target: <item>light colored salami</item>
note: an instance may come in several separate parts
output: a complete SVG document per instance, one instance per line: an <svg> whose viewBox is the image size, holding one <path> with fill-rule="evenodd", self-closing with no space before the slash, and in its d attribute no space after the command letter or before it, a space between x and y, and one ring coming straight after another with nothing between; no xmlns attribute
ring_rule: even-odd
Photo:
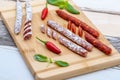
<svg viewBox="0 0 120 80"><path fill-rule="evenodd" d="M17 1L16 6L17 10L16 8L16 12L17 16L16 14L16 20L15 24L14 31L15 34L19 34L21 30L22 20L22 3L18 0Z"/></svg>
<svg viewBox="0 0 120 80"><path fill-rule="evenodd" d="M26 19L24 27L24 31L23 34L24 40L27 40L31 38L32 36L32 29L31 25L32 19L32 11L30 3L29 5L29 0L26 0Z"/></svg>
<svg viewBox="0 0 120 80"><path fill-rule="evenodd" d="M50 37L52 36L51 29L48 27L46 31L47 36Z"/></svg>
<svg viewBox="0 0 120 80"><path fill-rule="evenodd" d="M55 41L57 38L57 33L54 31L52 31L52 37Z"/></svg>
<svg viewBox="0 0 120 80"><path fill-rule="evenodd" d="M79 45L89 51L91 51L93 47L90 43L81 38L77 35L73 33L69 30L61 26L55 22L51 20L50 19L47 23L50 27L54 29L66 37Z"/></svg>
<svg viewBox="0 0 120 80"><path fill-rule="evenodd" d="M87 55L87 50L86 50L83 48L68 40L60 36L58 39L60 43L72 51L83 57L86 57Z"/></svg>
<svg viewBox="0 0 120 80"><path fill-rule="evenodd" d="M45 33L46 29L45 30L45 25L41 25L40 27L40 31L43 33Z"/></svg>

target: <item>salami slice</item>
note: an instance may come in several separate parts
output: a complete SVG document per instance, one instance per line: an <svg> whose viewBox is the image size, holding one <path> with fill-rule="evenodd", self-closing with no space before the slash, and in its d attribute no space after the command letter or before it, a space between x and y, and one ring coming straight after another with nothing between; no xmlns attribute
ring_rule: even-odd
<svg viewBox="0 0 120 80"><path fill-rule="evenodd" d="M47 36L50 37L52 36L51 29L48 27L46 31Z"/></svg>
<svg viewBox="0 0 120 80"><path fill-rule="evenodd" d="M55 41L57 38L57 33L54 31L52 31L52 37Z"/></svg>
<svg viewBox="0 0 120 80"><path fill-rule="evenodd" d="M45 25L41 25L40 27L40 31L43 33L45 33L46 29L45 30Z"/></svg>

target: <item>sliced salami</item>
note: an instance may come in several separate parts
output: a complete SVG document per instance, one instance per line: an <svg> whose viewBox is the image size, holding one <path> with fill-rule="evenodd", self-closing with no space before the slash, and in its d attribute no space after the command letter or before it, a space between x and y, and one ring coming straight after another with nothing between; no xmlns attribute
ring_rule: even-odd
<svg viewBox="0 0 120 80"><path fill-rule="evenodd" d="M57 33L54 31L52 31L52 37L55 41L57 38Z"/></svg>
<svg viewBox="0 0 120 80"><path fill-rule="evenodd" d="M32 36L32 29L31 25L32 19L32 11L30 3L29 5L29 0L26 0L26 19L24 27L24 31L23 34L24 40L29 40Z"/></svg>
<svg viewBox="0 0 120 80"><path fill-rule="evenodd" d="M40 31L43 33L45 33L46 29L45 30L45 25L41 25L40 27Z"/></svg>
<svg viewBox="0 0 120 80"><path fill-rule="evenodd" d="M50 27L54 29L66 37L79 45L89 51L91 51L93 47L90 43L81 38L77 35L73 33L69 30L61 26L55 22L51 20L50 19L47 23Z"/></svg>
<svg viewBox="0 0 120 80"><path fill-rule="evenodd" d="M86 57L87 55L87 50L86 50L83 48L77 45L69 40L66 39L60 36L58 39L60 43L72 51L83 57Z"/></svg>
<svg viewBox="0 0 120 80"><path fill-rule="evenodd" d="M50 37L52 36L51 29L48 27L46 31L47 36Z"/></svg>

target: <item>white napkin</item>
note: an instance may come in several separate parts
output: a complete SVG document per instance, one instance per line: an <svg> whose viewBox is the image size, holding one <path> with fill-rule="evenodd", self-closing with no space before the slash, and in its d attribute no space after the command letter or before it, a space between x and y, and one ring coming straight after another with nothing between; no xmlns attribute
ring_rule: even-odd
<svg viewBox="0 0 120 80"><path fill-rule="evenodd" d="M91 11L100 12L108 13L112 14L116 14L120 15L120 0L73 0L77 5L78 6L83 10Z"/></svg>

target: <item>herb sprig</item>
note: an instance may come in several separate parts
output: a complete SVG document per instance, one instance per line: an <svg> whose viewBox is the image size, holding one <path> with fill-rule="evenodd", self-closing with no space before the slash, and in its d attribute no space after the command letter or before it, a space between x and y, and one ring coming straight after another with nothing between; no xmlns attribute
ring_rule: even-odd
<svg viewBox="0 0 120 80"><path fill-rule="evenodd" d="M61 9L64 9L73 14L80 14L80 12L73 7L68 1L69 0L47 0L47 3L52 5L57 6Z"/></svg>
<svg viewBox="0 0 120 80"><path fill-rule="evenodd" d="M43 55L39 54L35 54L34 57L35 60L39 62L48 62L48 64L54 63L55 64L61 67L65 67L69 66L69 63L68 63L64 61L58 60L54 60L51 58L49 58Z"/></svg>

